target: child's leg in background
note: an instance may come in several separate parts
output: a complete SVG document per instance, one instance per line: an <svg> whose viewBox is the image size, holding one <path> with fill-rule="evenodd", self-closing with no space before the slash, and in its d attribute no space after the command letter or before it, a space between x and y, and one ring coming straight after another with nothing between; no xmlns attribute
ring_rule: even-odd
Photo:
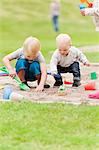
<svg viewBox="0 0 99 150"><path fill-rule="evenodd" d="M57 32L59 29L58 25L59 27L58 22L58 16L53 16L53 19L52 17L53 22L54 30Z"/></svg>
<svg viewBox="0 0 99 150"><path fill-rule="evenodd" d="M96 31L98 31L99 33L99 16L94 16L93 19L93 21L96 27Z"/></svg>

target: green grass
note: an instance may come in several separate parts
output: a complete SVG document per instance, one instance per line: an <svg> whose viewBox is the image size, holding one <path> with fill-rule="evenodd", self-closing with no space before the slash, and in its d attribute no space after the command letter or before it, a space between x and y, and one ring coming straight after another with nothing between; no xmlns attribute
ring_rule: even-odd
<svg viewBox="0 0 99 150"><path fill-rule="evenodd" d="M98 138L99 140L99 133L98 120L99 108L95 106L74 106L58 104L32 104L29 102L25 103L23 102L19 103L17 102L15 103L0 103L0 150L79 150L95 150L99 149ZM7 54L13 51L22 46L23 42L27 36L35 36L40 39L42 46L42 51L48 63L53 52L56 47L55 43L55 39L57 35L53 30L50 17L49 16L49 6L50 0L1 0L0 3L0 65L2 65L2 57ZM95 28L91 17L81 17L78 6L79 4L79 0L67 0L61 0L62 4L61 5L60 26L60 33L67 33L71 35L73 43L73 45L77 46L94 45L99 44L99 33L95 33ZM91 62L99 62L99 52L86 52L85 54Z"/></svg>
<svg viewBox="0 0 99 150"><path fill-rule="evenodd" d="M34 104L29 102L17 103L4 103L0 104L0 149L5 150L34 150L32 149L39 150L79 150L77 149L84 150L94 150L94 149L98 150L99 146L99 128L98 123L99 117L98 119L99 110L98 106L92 107L94 106L76 106L61 104Z"/></svg>
<svg viewBox="0 0 99 150"><path fill-rule="evenodd" d="M54 50L56 48L55 39L57 35L53 30L51 20L49 13L49 8L50 0L43 1L39 0L35 1L36 0L16 0L18 1L12 0L1 0L0 5L1 9L0 18L0 52L3 54L0 54L0 59L2 59L2 57L10 52L11 52L22 46L23 42L27 36L35 36L40 39L42 46L42 51L47 61L48 60L50 59L46 57L48 57L50 52ZM84 17L80 15L79 6L78 8L79 2L79 0L75 0L68 1L62 0L61 3L61 14L59 19L60 25L60 33L67 33L71 35L73 43L73 45L78 46L92 45L99 44L99 33L95 32L95 28L91 17Z"/></svg>
<svg viewBox="0 0 99 150"><path fill-rule="evenodd" d="M93 63L99 63L99 52L85 52L85 54L88 60Z"/></svg>

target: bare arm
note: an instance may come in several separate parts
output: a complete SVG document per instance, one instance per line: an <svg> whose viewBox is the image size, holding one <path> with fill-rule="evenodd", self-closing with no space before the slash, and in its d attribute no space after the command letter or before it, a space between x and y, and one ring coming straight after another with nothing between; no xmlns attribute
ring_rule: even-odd
<svg viewBox="0 0 99 150"><path fill-rule="evenodd" d="M36 89L36 91L42 91L44 89L44 85L47 77L46 64L45 63L41 63L40 65L41 71L41 79L39 84Z"/></svg>
<svg viewBox="0 0 99 150"><path fill-rule="evenodd" d="M17 74L16 73L14 69L11 65L10 60L11 62L10 55L12 54L9 54L3 58L4 65L6 66L9 71L9 75L12 77L13 77Z"/></svg>
<svg viewBox="0 0 99 150"><path fill-rule="evenodd" d="M21 48L20 48L15 51L7 55L3 58L4 65L6 66L9 71L9 75L12 77L14 77L16 74L15 70L11 65L10 61L14 60L12 59L16 59L23 53L23 49Z"/></svg>

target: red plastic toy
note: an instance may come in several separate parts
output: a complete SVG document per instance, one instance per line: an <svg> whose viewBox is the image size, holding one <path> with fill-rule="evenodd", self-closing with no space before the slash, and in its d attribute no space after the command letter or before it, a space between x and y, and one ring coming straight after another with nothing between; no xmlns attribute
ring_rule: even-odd
<svg viewBox="0 0 99 150"><path fill-rule="evenodd" d="M85 90L96 90L96 86L95 82L91 82L89 83L84 86Z"/></svg>
<svg viewBox="0 0 99 150"><path fill-rule="evenodd" d="M91 8L93 7L93 3L88 2L88 0L80 0L82 4L83 3L86 3L90 9Z"/></svg>

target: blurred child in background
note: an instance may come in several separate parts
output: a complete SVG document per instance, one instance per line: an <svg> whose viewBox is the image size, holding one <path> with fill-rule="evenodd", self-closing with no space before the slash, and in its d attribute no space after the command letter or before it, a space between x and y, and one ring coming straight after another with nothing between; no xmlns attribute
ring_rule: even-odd
<svg viewBox="0 0 99 150"><path fill-rule="evenodd" d="M99 0L94 0L93 5L93 7L91 8L86 8L81 10L81 14L84 16L93 16L94 23L96 27L96 31L98 31L99 33Z"/></svg>
<svg viewBox="0 0 99 150"><path fill-rule="evenodd" d="M58 21L60 13L60 1L58 0L52 0L50 7L51 15L53 25L55 33L56 32L60 31L59 30L59 21Z"/></svg>

